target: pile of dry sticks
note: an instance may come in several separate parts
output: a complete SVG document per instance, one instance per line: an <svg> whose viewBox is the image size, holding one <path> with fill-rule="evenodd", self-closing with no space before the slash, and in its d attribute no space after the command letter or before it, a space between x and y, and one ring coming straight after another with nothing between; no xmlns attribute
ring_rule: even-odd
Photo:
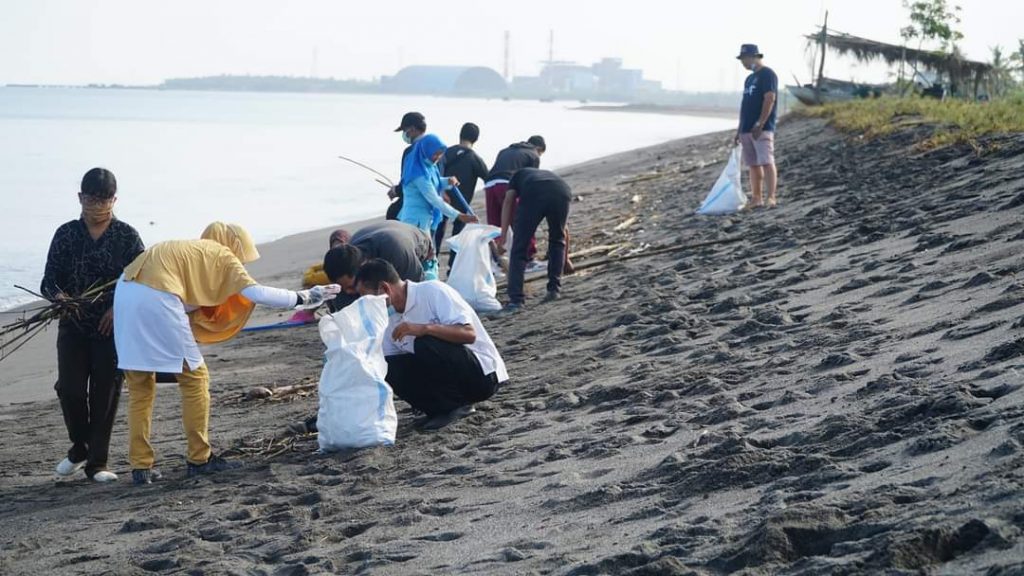
<svg viewBox="0 0 1024 576"><path fill-rule="evenodd" d="M0 326L0 361L4 360L46 329L53 321L65 318L79 318L83 307L99 300L112 290L116 282L110 282L102 285L95 285L77 296L66 296L56 299L51 299L20 286L15 287L32 295L45 302L38 305L15 313L23 315L19 320Z"/></svg>

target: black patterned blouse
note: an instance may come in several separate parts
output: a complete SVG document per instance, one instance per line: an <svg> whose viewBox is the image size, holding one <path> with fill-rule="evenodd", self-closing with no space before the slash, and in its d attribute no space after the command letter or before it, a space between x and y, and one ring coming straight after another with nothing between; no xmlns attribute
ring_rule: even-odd
<svg viewBox="0 0 1024 576"><path fill-rule="evenodd" d="M78 296L91 288L103 285L119 278L125 267L144 251L144 245L137 231L131 226L114 218L100 239L93 240L84 221L80 219L68 222L57 229L50 246L44 276L41 285L41 294L51 299L62 292L70 296ZM62 319L59 325L63 328L75 328L83 334L98 338L102 337L98 331L99 321L113 303L113 289L96 302L82 307L79 317Z"/></svg>

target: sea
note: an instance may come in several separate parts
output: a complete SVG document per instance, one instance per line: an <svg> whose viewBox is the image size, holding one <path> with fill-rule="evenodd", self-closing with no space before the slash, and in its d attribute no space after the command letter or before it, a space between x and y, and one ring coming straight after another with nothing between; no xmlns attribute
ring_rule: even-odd
<svg viewBox="0 0 1024 576"><path fill-rule="evenodd" d="M423 112L430 132L455 145L463 122L475 122L482 132L476 149L489 165L501 148L539 133L549 146L541 165L551 170L614 153L732 127L734 119L578 110L580 103L361 94L291 94L113 89L0 87L0 311L34 299L14 285L38 290L51 237L58 226L79 216L78 190L84 172L99 165L113 171L118 181L117 217L138 229L147 246L168 239L196 238L209 222L217 220L243 224L258 242L272 241L287 235L382 215L387 205L386 189L372 173L340 159L340 154L357 160L398 181L403 143L395 129L405 111Z"/></svg>

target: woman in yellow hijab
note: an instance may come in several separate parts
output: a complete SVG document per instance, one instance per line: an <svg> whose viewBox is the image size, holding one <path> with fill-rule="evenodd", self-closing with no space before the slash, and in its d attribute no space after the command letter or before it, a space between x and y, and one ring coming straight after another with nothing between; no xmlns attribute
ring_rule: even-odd
<svg viewBox="0 0 1024 576"><path fill-rule="evenodd" d="M231 338L244 326L256 304L279 308L315 308L340 291L338 286L318 286L298 292L261 286L247 272L244 266L260 257L249 233L238 225L215 222L207 227L200 240L169 241L155 245L138 256L125 270L116 287L114 302L115 342L118 355L118 367L124 371L129 393L129 456L134 484L147 484L160 477L153 467L155 456L149 440L157 372L175 373L182 397L182 417L188 445L187 476L212 473L238 466L212 454L208 436L210 403L208 371L197 344L222 342Z"/></svg>

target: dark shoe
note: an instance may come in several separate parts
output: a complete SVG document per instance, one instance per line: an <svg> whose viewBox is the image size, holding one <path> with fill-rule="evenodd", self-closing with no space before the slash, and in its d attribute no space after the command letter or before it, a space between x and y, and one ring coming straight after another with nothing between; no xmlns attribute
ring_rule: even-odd
<svg viewBox="0 0 1024 576"><path fill-rule="evenodd" d="M133 485L146 485L162 479L162 474L156 469L132 469L132 481Z"/></svg>
<svg viewBox="0 0 1024 576"><path fill-rule="evenodd" d="M212 455L206 463L199 465L191 463L187 463L187 470L186 477L188 478L237 469L241 467L240 463L228 461L221 457Z"/></svg>
<svg viewBox="0 0 1024 576"><path fill-rule="evenodd" d="M559 300L561 296L559 291L548 291L546 295L541 302L547 303Z"/></svg>
<svg viewBox="0 0 1024 576"><path fill-rule="evenodd" d="M471 405L459 407L445 414L438 415L431 417L421 425L421 430L431 431L438 430L447 426L461 419L466 416L475 412L475 408Z"/></svg>

